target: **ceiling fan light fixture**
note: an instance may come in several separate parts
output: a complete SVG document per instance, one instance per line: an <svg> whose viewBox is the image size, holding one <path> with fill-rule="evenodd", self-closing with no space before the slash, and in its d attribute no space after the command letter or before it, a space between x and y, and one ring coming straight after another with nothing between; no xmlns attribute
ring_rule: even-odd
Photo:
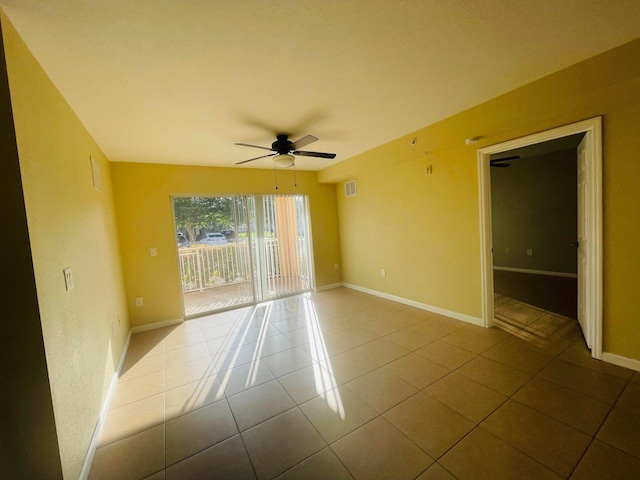
<svg viewBox="0 0 640 480"><path fill-rule="evenodd" d="M274 164L279 167L282 168L286 168L290 167L294 165L295 158L293 154L288 153L284 153L286 154L279 154L274 157Z"/></svg>

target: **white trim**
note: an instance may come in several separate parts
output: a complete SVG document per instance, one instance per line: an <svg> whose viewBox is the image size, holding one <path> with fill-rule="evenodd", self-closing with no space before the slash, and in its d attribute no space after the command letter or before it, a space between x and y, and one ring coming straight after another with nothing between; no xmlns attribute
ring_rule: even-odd
<svg viewBox="0 0 640 480"><path fill-rule="evenodd" d="M577 278L578 276L577 274L573 273L547 271L509 267L493 266L493 270L505 271L531 274L552 276L568 278Z"/></svg>
<svg viewBox="0 0 640 480"><path fill-rule="evenodd" d="M132 331L130 330L126 340L116 369L113 375L98 418L87 452L79 478L79 480L87 480L97 448L99 438L107 416L116 388L117 384L131 340Z"/></svg>
<svg viewBox="0 0 640 480"><path fill-rule="evenodd" d="M180 318L181 319L176 319L168 320L140 326L134 327L131 330L131 334L134 334L156 329L179 324L184 323L184 319Z"/></svg>
<svg viewBox="0 0 640 480"><path fill-rule="evenodd" d="M640 372L640 360L633 359L621 356L611 353L603 351L601 355L601 360L612 364L633 370Z"/></svg>
<svg viewBox="0 0 640 480"><path fill-rule="evenodd" d="M587 199L585 207L588 211L590 220L586 234L588 249L585 255L588 267L584 275L587 293L578 301L583 302L586 322L589 326L589 336L592 340L592 357L599 359L602 354L602 313L603 309L602 288L603 263L602 254L602 117L595 117L590 119L502 143L478 149L479 214L480 226L482 305L483 325L488 327L492 325L494 316L493 307L493 281L491 215L490 155L584 132L588 148L592 155L591 162L586 171Z"/></svg>
<svg viewBox="0 0 640 480"><path fill-rule="evenodd" d="M320 292L337 288L344 286L343 285L342 281L337 283L317 287L313 290L316 292Z"/></svg>
<svg viewBox="0 0 640 480"><path fill-rule="evenodd" d="M400 303L417 308L435 313L479 326L484 326L482 319L465 314L422 303L401 297L374 290L348 283L343 283L342 286L349 288Z"/></svg>

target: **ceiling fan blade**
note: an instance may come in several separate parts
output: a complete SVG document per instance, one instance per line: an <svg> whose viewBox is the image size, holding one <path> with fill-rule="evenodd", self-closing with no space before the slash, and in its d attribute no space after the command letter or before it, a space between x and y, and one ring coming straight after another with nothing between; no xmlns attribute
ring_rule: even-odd
<svg viewBox="0 0 640 480"><path fill-rule="evenodd" d="M336 154L332 153L315 152L307 151L294 151L290 153L293 153L294 155L307 156L323 158L332 159L336 157Z"/></svg>
<svg viewBox="0 0 640 480"><path fill-rule="evenodd" d="M249 144L243 143L235 143L235 145L244 146L262 149L273 151L273 149L269 147L266 147Z"/></svg>
<svg viewBox="0 0 640 480"><path fill-rule="evenodd" d="M256 160L260 159L277 155L277 153L271 153L273 154L269 154L253 158L239 162L236 163L237 165L247 163Z"/></svg>
<svg viewBox="0 0 640 480"><path fill-rule="evenodd" d="M521 157L517 155L515 156L511 156L498 159L491 160L490 162L493 163L508 161L516 160L521 158Z"/></svg>
<svg viewBox="0 0 640 480"><path fill-rule="evenodd" d="M510 166L510 164L504 164L494 163L490 163L490 167L505 168L506 168Z"/></svg>
<svg viewBox="0 0 640 480"><path fill-rule="evenodd" d="M312 135L307 135L303 137L292 143L291 147L293 150L297 150L299 148L303 147L312 143L319 140L318 139L318 138Z"/></svg>

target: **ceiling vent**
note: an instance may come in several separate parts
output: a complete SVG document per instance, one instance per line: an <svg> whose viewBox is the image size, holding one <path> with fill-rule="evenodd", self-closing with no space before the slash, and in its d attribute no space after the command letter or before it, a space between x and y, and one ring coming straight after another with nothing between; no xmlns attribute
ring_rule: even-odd
<svg viewBox="0 0 640 480"><path fill-rule="evenodd" d="M354 180L350 180L352 181L345 182L344 186L345 192L345 196L347 197L356 196L356 181Z"/></svg>

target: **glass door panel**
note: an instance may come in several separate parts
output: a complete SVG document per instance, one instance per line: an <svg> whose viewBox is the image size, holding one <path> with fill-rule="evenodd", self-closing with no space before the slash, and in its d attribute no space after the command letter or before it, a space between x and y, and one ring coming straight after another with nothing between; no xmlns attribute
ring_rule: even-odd
<svg viewBox="0 0 640 480"><path fill-rule="evenodd" d="M178 245L178 260L182 287L185 317L191 316L242 305L254 303L253 269L250 248L247 198L242 196L230 197L179 197L173 199Z"/></svg>

